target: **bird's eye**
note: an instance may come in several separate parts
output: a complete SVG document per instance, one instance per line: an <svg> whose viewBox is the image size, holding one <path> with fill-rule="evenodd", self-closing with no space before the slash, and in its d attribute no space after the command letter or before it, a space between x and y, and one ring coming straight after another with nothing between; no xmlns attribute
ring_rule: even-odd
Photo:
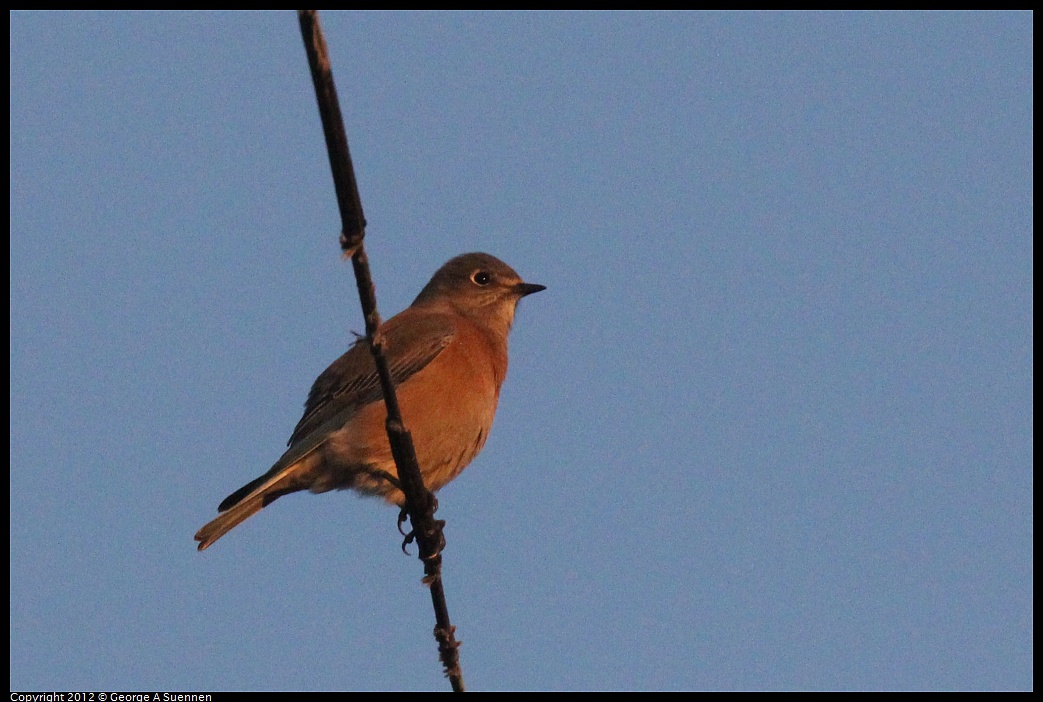
<svg viewBox="0 0 1043 702"><path fill-rule="evenodd" d="M473 282L480 286L488 285L491 281L491 277L489 273L482 270L478 270L472 274L471 278Z"/></svg>

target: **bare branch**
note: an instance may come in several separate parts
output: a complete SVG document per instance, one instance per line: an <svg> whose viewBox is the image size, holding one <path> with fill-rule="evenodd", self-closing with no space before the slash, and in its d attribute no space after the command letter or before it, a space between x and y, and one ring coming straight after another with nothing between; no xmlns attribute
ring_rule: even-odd
<svg viewBox="0 0 1043 702"><path fill-rule="evenodd" d="M366 225L324 37L315 10L298 10L298 17L314 84L342 221L341 246L345 254L351 258L365 321L367 338L380 378L388 415L386 427L414 535L418 545L425 572L424 583L429 586L436 617L435 637L438 642L439 654L454 691L465 691L458 653L459 643L455 639L446 604L441 576L441 551L444 546L443 522L433 518L438 503L434 496L424 485L411 437L403 422L383 345L375 292L363 243Z"/></svg>

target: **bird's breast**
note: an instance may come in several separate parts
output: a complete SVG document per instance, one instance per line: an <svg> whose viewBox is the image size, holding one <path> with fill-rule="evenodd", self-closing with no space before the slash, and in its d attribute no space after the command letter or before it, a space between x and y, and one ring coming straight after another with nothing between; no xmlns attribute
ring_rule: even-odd
<svg viewBox="0 0 1043 702"><path fill-rule="evenodd" d="M506 372L506 349L498 347L479 330L468 325L461 325L451 344L424 369L402 384L399 393L404 422L412 435L419 463L428 487L436 491L455 477L478 453L484 445L493 422L500 388Z"/></svg>

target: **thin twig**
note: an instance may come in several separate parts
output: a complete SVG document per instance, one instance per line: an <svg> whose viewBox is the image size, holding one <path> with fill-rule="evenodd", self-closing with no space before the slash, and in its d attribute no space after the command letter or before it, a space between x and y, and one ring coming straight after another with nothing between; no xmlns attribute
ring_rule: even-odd
<svg viewBox="0 0 1043 702"><path fill-rule="evenodd" d="M411 524L425 569L423 582L429 586L436 617L435 637L439 646L439 654L454 691L465 691L458 653L459 644L455 639L446 604L441 576L441 550L444 545L442 530L444 523L434 519L437 502L433 494L424 485L410 434L404 425L383 346L374 288L363 243L366 225L324 37L318 19L316 10L298 10L299 21L314 84L342 221L341 248L351 258L366 325L366 334L380 379L388 415L386 426Z"/></svg>

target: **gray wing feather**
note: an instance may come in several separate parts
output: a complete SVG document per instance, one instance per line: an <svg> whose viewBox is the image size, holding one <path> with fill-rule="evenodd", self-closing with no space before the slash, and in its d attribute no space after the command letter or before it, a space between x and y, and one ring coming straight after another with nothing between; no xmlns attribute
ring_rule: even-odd
<svg viewBox="0 0 1043 702"><path fill-rule="evenodd" d="M333 430L343 425L348 416L360 407L382 399L379 377L369 349L364 339L360 339L352 347L317 378L309 394L304 413L287 444L292 447L312 434L319 434L320 443L330 431L315 431L337 419ZM397 325L392 322L384 327L385 346L393 382L399 386L434 360L452 340L454 333L452 323L440 316L433 315L423 319L413 318L408 325ZM410 348L408 353L401 352L400 348L408 340Z"/></svg>

